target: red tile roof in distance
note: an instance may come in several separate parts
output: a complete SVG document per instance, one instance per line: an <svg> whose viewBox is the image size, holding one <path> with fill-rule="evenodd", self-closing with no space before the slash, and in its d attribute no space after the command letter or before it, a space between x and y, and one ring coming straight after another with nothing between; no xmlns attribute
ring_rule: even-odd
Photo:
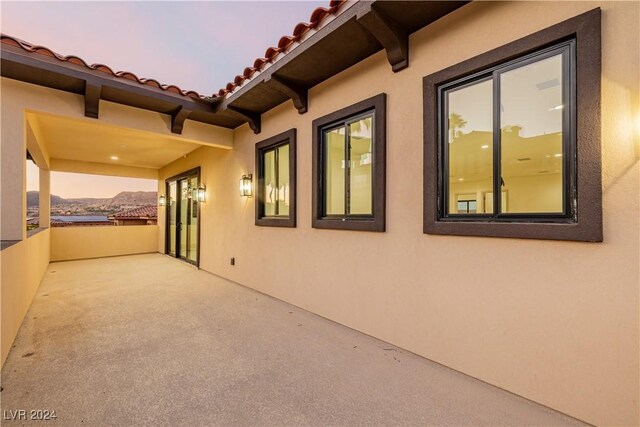
<svg viewBox="0 0 640 427"><path fill-rule="evenodd" d="M110 216L109 218L117 219L146 218L157 218L157 206L153 205L149 205L127 210L118 212Z"/></svg>
<svg viewBox="0 0 640 427"><path fill-rule="evenodd" d="M82 59L76 56L72 55L65 56L57 53L46 47L35 45L11 36L4 34L0 34L0 39L1 43L18 47L28 52L47 56L58 60L62 62L66 62L84 67L90 70L106 73L118 78L129 80L139 84L153 87L187 97L203 99L206 97L194 91L181 90L178 86L161 84L156 79L140 78L131 72L125 71L121 71L115 72L108 66L101 64L95 64L89 65ZM216 98L216 95L211 96Z"/></svg>
<svg viewBox="0 0 640 427"><path fill-rule="evenodd" d="M263 70L267 64L273 63L278 55L286 53L293 44L300 41L303 36L310 31L316 29L328 16L335 15L347 0L330 0L328 8L318 7L312 13L308 23L298 23L290 36L285 35L280 38L277 47L272 46L267 49L263 57L259 57L254 62L252 67L246 67L242 74L235 77L234 81L227 84L225 88L219 90L218 94L213 94L209 97L201 95L195 91L182 90L178 86L161 84L156 79L140 78L128 71L121 71L115 72L109 67L103 64L88 64L82 59L73 55L65 56L57 53L46 47L33 44L5 34L0 34L1 43L18 47L28 52L42 55L57 59L62 62L66 62L84 67L91 70L106 73L118 78L126 79L142 85L150 86L187 97L204 99L222 97L232 92L246 80L251 78L255 73Z"/></svg>
<svg viewBox="0 0 640 427"><path fill-rule="evenodd" d="M346 3L346 0L330 0L329 4L329 8L318 7L312 13L308 23L298 23L290 36L285 35L280 38L277 47L272 46L267 49L263 58L257 58L254 62L253 67L247 67L241 75L237 75L233 82L229 82L225 88L219 90L217 96L222 97L232 92L246 80L251 78L257 71L262 71L267 64L274 62L279 53L285 53L295 43L299 41L308 32L317 28L326 17L336 14L342 5Z"/></svg>

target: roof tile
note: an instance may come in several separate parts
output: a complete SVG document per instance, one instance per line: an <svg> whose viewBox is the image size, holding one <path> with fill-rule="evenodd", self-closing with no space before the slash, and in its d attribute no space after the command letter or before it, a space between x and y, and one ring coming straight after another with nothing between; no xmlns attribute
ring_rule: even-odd
<svg viewBox="0 0 640 427"><path fill-rule="evenodd" d="M122 211L121 211L114 214L109 217L114 219L129 218L157 218L157 205L147 205L136 208Z"/></svg>
<svg viewBox="0 0 640 427"><path fill-rule="evenodd" d="M337 13L346 0L331 0L329 4L329 8L318 7L312 12L309 23L301 23L297 24L291 36L285 35L280 38L276 47L272 46L267 49L263 58L258 58L255 60L252 68L247 67L242 74L235 77L233 82L229 82L224 89L219 89L218 96L222 97L232 92L246 80L251 78L256 71L262 71L266 64L273 62L279 54L287 52L290 47L301 39L301 37L309 31L317 28L326 17Z"/></svg>

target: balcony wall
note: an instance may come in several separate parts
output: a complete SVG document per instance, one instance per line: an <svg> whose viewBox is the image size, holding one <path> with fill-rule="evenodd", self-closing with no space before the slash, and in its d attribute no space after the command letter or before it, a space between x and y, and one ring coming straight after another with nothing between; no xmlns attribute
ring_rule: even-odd
<svg viewBox="0 0 640 427"><path fill-rule="evenodd" d="M51 261L61 261L83 259L156 252L158 251L158 225L142 225L140 226L87 226L65 227L55 227L51 229Z"/></svg>
<svg viewBox="0 0 640 427"><path fill-rule="evenodd" d="M27 312L49 263L50 245L50 229L45 229L11 246L0 251L1 276L1 359L3 364L7 356L19 329L23 319Z"/></svg>

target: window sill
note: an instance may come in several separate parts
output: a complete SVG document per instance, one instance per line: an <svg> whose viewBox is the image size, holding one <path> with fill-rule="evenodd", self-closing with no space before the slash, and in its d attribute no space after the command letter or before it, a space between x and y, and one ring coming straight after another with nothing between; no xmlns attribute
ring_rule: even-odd
<svg viewBox="0 0 640 427"><path fill-rule="evenodd" d="M317 219L313 218L312 227L318 229L328 229L345 230L362 231L385 232L385 225L384 220L380 219L363 220L361 219Z"/></svg>
<svg viewBox="0 0 640 427"><path fill-rule="evenodd" d="M255 226L278 227L283 227L296 228L296 222L295 218L289 217L263 217L261 218L257 218L255 222Z"/></svg>
<svg viewBox="0 0 640 427"><path fill-rule="evenodd" d="M598 224L572 223L542 223L522 222L518 223L492 222L427 221L424 227L424 234L469 236L480 237L492 237L570 241L595 242L603 242L602 228Z"/></svg>

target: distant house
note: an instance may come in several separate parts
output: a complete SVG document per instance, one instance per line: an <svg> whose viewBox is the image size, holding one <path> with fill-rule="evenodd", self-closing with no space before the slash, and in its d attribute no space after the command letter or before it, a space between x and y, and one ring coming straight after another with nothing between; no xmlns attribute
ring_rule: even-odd
<svg viewBox="0 0 640 427"><path fill-rule="evenodd" d="M115 225L157 225L157 206L151 205L144 206L118 212L108 217L109 220Z"/></svg>
<svg viewBox="0 0 640 427"><path fill-rule="evenodd" d="M111 221L106 216L84 215L65 215L53 216L53 214L50 218L51 227L58 227L81 226L106 226L113 225Z"/></svg>

